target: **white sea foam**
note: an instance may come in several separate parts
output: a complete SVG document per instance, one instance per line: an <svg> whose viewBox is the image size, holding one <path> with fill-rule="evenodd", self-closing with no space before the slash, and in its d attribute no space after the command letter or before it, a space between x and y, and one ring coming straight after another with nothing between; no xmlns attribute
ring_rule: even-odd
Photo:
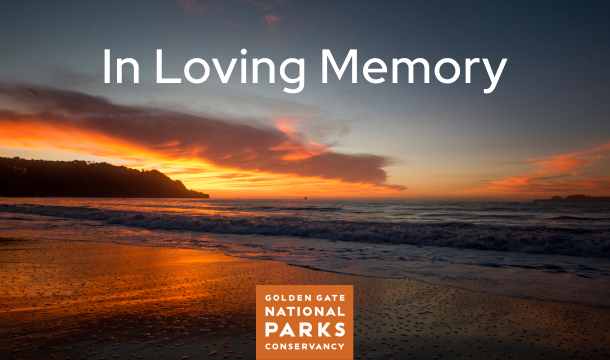
<svg viewBox="0 0 610 360"><path fill-rule="evenodd" d="M128 217L104 216L94 209L82 212L81 220L58 216L62 210L46 208L47 213L55 216L44 216L30 213L0 212L0 237L107 242L141 246L155 246L220 251L231 256L284 261L289 264L327 271L358 275L391 278L410 278L440 285L445 285L512 296L529 297L606 306L610 306L610 263L607 258L579 257L545 254L526 254L517 252L369 242L342 241L281 236L215 234L184 230L184 219L150 214L132 214ZM112 219L130 219L124 224L109 224ZM175 230L163 230L156 228L160 223ZM148 229L143 229L142 222L156 224ZM138 224L138 228L125 225Z"/></svg>
<svg viewBox="0 0 610 360"><path fill-rule="evenodd" d="M324 220L300 216L270 215L217 215L152 211L123 210L98 208L79 206L62 206L19 204L0 204L0 212L42 215L63 218L100 221L112 225L121 225L152 230L181 230L204 233L301 237L361 243L419 245L541 254L550 254L578 256L610 257L610 227L572 228L568 227L497 225L468 222L408 222L356 221L329 219Z"/></svg>

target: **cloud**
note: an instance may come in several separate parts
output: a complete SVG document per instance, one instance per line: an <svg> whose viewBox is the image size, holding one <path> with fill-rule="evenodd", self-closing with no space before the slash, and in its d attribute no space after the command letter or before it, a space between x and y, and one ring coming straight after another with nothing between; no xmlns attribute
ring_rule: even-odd
<svg viewBox="0 0 610 360"><path fill-rule="evenodd" d="M203 13L207 11L207 7L201 4L196 0L176 0L177 3L185 10L189 12L199 13Z"/></svg>
<svg viewBox="0 0 610 360"><path fill-rule="evenodd" d="M576 171L583 168L608 168L610 156L610 142L599 147L579 152L557 155L545 158L527 160L527 162L536 165L536 169L532 172L480 184L483 188L497 192L517 192L526 193L575 192L586 191L600 193L606 193L610 188L610 176L602 176Z"/></svg>
<svg viewBox="0 0 610 360"><path fill-rule="evenodd" d="M282 18L283 20L283 16L280 16L272 14L267 14L264 18L264 19L266 23L269 27L274 27Z"/></svg>
<svg viewBox="0 0 610 360"><path fill-rule="evenodd" d="M268 2L252 2L252 5L256 6L260 8L264 11L268 11L272 9L278 5L285 3L285 0L276 0L278 1Z"/></svg>
<svg viewBox="0 0 610 360"><path fill-rule="evenodd" d="M69 142L73 148L95 151L104 141L161 155L168 159L199 159L221 168L329 179L350 183L368 184L394 190L405 190L404 185L386 185L387 175L383 168L391 163L389 158L368 154L345 154L333 152L329 147L315 143L296 131L295 127L302 119L279 118L275 120L279 128L258 124L249 124L237 119L220 119L158 108L119 105L102 98L78 92L35 86L0 84L0 94L5 96L15 106L10 109L0 109L0 127L1 131L20 128L15 134L30 134L35 137L58 138L58 146L65 146Z"/></svg>

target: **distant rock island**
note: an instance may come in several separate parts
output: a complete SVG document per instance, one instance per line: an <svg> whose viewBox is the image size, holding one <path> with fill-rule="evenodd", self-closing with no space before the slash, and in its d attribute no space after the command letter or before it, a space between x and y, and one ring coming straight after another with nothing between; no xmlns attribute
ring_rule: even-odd
<svg viewBox="0 0 610 360"><path fill-rule="evenodd" d="M136 198L209 198L208 194L187 189L181 181L172 179L157 170L143 171L108 164L82 161L60 161L28 160L17 158L8 158L0 157L0 196L9 197L113 197Z"/></svg>
<svg viewBox="0 0 610 360"><path fill-rule="evenodd" d="M535 199L534 202L551 203L610 203L610 197L595 197L584 195L571 195L564 198L560 196L555 196L550 199Z"/></svg>

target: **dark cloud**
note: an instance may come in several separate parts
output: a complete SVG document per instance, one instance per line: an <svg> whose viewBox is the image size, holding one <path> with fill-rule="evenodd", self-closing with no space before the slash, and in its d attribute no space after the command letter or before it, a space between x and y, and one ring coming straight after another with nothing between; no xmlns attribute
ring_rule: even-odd
<svg viewBox="0 0 610 360"><path fill-rule="evenodd" d="M41 122L61 128L67 127L105 135L164 155L170 158L199 158L218 166L253 171L257 171L339 180L352 183L365 183L403 190L403 185L386 185L387 175L382 168L390 163L389 158L367 154L347 154L335 153L328 148L310 144L301 136L291 136L277 129L257 124L251 125L235 119L220 119L158 108L119 105L102 98L83 93L36 86L16 85L0 85L0 93L8 97L21 107L28 107L30 114L1 109L0 121L17 122Z"/></svg>

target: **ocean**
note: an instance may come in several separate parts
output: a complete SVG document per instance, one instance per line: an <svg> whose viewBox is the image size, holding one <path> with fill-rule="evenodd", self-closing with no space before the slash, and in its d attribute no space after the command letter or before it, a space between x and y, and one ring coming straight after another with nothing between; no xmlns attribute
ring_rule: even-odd
<svg viewBox="0 0 610 360"><path fill-rule="evenodd" d="M202 199L108 199L86 198L0 198L0 237L11 238L107 242L131 245L213 250L232 256L283 261L289 264L324 271L387 278L409 278L435 284L514 296L610 306L610 204L491 202L432 202L410 201Z"/></svg>

